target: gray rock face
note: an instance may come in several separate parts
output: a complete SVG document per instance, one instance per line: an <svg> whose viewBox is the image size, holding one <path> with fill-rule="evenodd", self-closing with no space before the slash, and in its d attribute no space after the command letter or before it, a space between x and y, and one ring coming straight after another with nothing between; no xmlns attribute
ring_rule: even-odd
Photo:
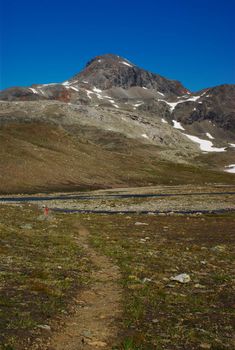
<svg viewBox="0 0 235 350"><path fill-rule="evenodd" d="M0 100L7 101L32 101L43 100L46 98L42 95L40 95L33 93L33 91L28 88L18 87L11 87L13 88L9 88L2 91L0 91Z"/></svg>
<svg viewBox="0 0 235 350"><path fill-rule="evenodd" d="M235 127L235 85L223 85L211 88L205 89L196 93L190 93L180 82L168 79L140 68L124 58L110 54L98 56L89 61L84 69L66 82L40 85L33 85L30 87L15 87L0 91L0 100L5 101L38 101L53 100L78 105L91 106L97 109L99 107L125 110L133 112L136 110L140 111L144 114L151 113L159 119L163 119L172 125L175 122L180 122L184 127L196 125L195 132L199 124L208 123L223 131L231 142L233 143ZM220 135L224 140L224 134L222 135L219 130L214 133ZM203 125L204 132L211 132L210 127L207 131Z"/></svg>
<svg viewBox="0 0 235 350"><path fill-rule="evenodd" d="M91 84L102 90L106 90L115 87L120 87L127 89L134 86L145 87L149 89L153 89L168 94L177 96L189 92L180 82L173 80L169 80L163 77L140 68L123 58L109 54L110 55L98 56L93 59L87 64L85 69L80 73L74 76L71 81L83 82L86 81Z"/></svg>
<svg viewBox="0 0 235 350"><path fill-rule="evenodd" d="M198 94L202 94L199 103L197 101L193 102L187 102L177 105L174 111L174 118L181 121L185 124L192 124L197 121L198 122L205 120L207 120L218 125L220 127L226 130L235 131L235 85L222 85L213 88L207 89L198 93Z"/></svg>

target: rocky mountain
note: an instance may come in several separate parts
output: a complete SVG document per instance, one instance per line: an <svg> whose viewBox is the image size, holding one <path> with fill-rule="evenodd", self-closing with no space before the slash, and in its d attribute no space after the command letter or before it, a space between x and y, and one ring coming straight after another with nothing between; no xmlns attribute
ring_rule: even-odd
<svg viewBox="0 0 235 350"><path fill-rule="evenodd" d="M234 176L227 172L233 172L235 149L235 85L223 85L193 93L188 90L178 81L168 79L140 68L124 58L110 54L93 58L80 73L63 83L37 84L27 87L15 87L0 91L0 135L1 155L0 175L5 191L30 191L34 188L41 189L93 187L105 187L159 183L170 183L214 181L233 181ZM6 182L6 178L13 169L21 176ZM29 169L33 175L29 177Z"/></svg>

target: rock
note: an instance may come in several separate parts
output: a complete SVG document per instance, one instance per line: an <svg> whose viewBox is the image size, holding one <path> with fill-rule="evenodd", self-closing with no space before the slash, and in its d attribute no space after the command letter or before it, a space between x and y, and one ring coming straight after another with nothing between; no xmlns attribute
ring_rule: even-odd
<svg viewBox="0 0 235 350"><path fill-rule="evenodd" d="M48 325L38 325L37 327L44 330L50 331L51 329L52 328Z"/></svg>
<svg viewBox="0 0 235 350"><path fill-rule="evenodd" d="M189 275L185 273L181 274L180 274L176 276L170 278L170 280L175 281L176 281L183 284L187 283L191 281L191 279Z"/></svg>
<svg viewBox="0 0 235 350"><path fill-rule="evenodd" d="M148 224L149 223L137 222L134 224L137 226L142 226L140 225L144 226L147 226Z"/></svg>
<svg viewBox="0 0 235 350"><path fill-rule="evenodd" d="M156 323L155 324L159 322L157 319L153 319L152 322L152 323Z"/></svg>
<svg viewBox="0 0 235 350"><path fill-rule="evenodd" d="M210 249L214 252L225 252L226 250L226 246L224 245L218 245Z"/></svg>
<svg viewBox="0 0 235 350"><path fill-rule="evenodd" d="M207 261L205 259L204 261L200 261L200 262L202 265L206 265L207 263Z"/></svg>
<svg viewBox="0 0 235 350"><path fill-rule="evenodd" d="M86 330L82 332L81 335L85 337L86 338L92 338L92 332L88 330Z"/></svg>
<svg viewBox="0 0 235 350"><path fill-rule="evenodd" d="M149 278L144 278L142 281L144 283L153 281Z"/></svg>
<svg viewBox="0 0 235 350"><path fill-rule="evenodd" d="M103 341L97 341L99 340L95 341L90 341L86 344L93 346L98 347L103 347L107 346L107 343Z"/></svg>
<svg viewBox="0 0 235 350"><path fill-rule="evenodd" d="M207 343L201 343L200 346L201 349L211 349L211 345Z"/></svg>
<svg viewBox="0 0 235 350"><path fill-rule="evenodd" d="M32 229L32 225L30 224L26 224L19 226L23 229L30 229L28 230Z"/></svg>
<svg viewBox="0 0 235 350"><path fill-rule="evenodd" d="M196 288L200 288L201 289L205 288L205 286L198 283L193 286Z"/></svg>

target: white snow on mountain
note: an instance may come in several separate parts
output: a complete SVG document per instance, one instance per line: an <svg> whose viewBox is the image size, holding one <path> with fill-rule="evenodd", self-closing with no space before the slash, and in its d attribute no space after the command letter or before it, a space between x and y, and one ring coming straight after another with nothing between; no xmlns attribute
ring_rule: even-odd
<svg viewBox="0 0 235 350"><path fill-rule="evenodd" d="M139 102L141 103L137 103L132 106L138 107L144 103L145 102Z"/></svg>
<svg viewBox="0 0 235 350"><path fill-rule="evenodd" d="M225 171L231 173L235 173L235 164L231 164L227 166L225 166Z"/></svg>
<svg viewBox="0 0 235 350"><path fill-rule="evenodd" d="M163 99L159 99L159 101L165 102L166 104L170 106L171 112L173 112L173 111L178 104L184 103L189 101L193 101L194 102L198 100L203 94L202 95L194 96L188 97L190 98L186 97L184 100L180 100L175 102L169 102ZM199 103L201 103L200 101Z"/></svg>
<svg viewBox="0 0 235 350"><path fill-rule="evenodd" d="M99 89L95 87L94 86L93 91L98 93L102 93L102 90Z"/></svg>
<svg viewBox="0 0 235 350"><path fill-rule="evenodd" d="M38 94L37 90L36 90L33 88L29 88L29 90L31 90L34 94Z"/></svg>
<svg viewBox="0 0 235 350"><path fill-rule="evenodd" d="M134 67L132 65L124 61L121 62L121 63L127 66L132 67Z"/></svg>
<svg viewBox="0 0 235 350"><path fill-rule="evenodd" d="M198 137L186 134L183 134L192 141L199 144L201 150L205 152L224 152L225 150L225 148L220 148L214 147L212 142L207 140L201 139Z"/></svg>
<svg viewBox="0 0 235 350"><path fill-rule="evenodd" d="M145 134L140 135L145 138L149 139L149 137Z"/></svg>
<svg viewBox="0 0 235 350"><path fill-rule="evenodd" d="M207 132L206 135L209 139L214 139L214 138L211 134Z"/></svg>
<svg viewBox="0 0 235 350"><path fill-rule="evenodd" d="M73 91L77 91L78 92L80 90L72 86L71 86L68 88L75 90Z"/></svg>
<svg viewBox="0 0 235 350"><path fill-rule="evenodd" d="M175 120L173 120L173 127L176 129L185 130L181 124L179 124L181 123Z"/></svg>

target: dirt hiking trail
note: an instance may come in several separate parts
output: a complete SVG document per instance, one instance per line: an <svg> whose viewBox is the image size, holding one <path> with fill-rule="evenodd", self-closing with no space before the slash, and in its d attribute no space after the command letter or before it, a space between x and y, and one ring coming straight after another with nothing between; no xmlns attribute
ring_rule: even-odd
<svg viewBox="0 0 235 350"><path fill-rule="evenodd" d="M72 350L111 349L114 341L118 334L118 320L121 316L121 308L122 290L118 283L120 276L119 268L113 264L108 258L97 253L89 244L89 232L85 227L81 227L78 223L74 223L79 232L77 241L79 246L83 247L92 263L95 267L92 272L90 288L79 293L77 300L77 304L74 315L65 319L65 326L57 333L53 335L47 347L48 350Z"/></svg>

